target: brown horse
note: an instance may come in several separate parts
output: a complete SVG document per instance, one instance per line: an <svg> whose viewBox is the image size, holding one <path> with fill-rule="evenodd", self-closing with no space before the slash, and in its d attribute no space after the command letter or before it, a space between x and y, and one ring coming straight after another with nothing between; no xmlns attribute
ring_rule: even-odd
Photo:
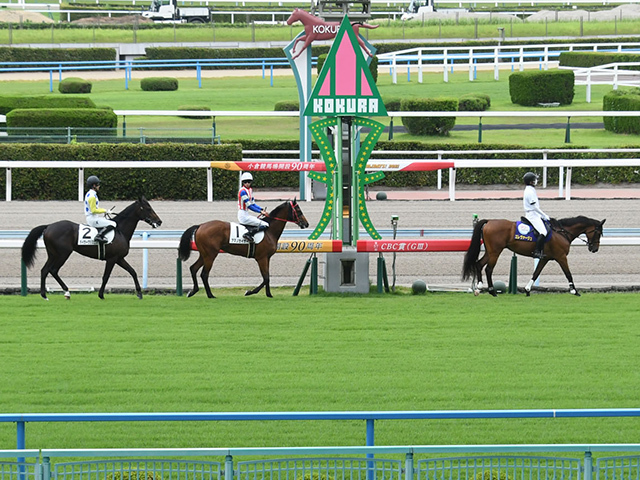
<svg viewBox="0 0 640 480"><path fill-rule="evenodd" d="M251 246L247 243L241 244L230 244L230 223L214 220L201 225L195 225L186 230L182 235L179 246L179 257L184 261L188 260L192 249L191 244L193 238L200 255L198 259L190 268L194 286L187 297L195 295L199 289L196 274L203 267L201 276L208 298L215 298L211 291L208 279L213 263L220 251L247 257ZM251 290L246 291L245 296L256 294L265 286L267 297L271 297L269 278L269 267L270 259L277 250L277 244L287 222L294 222L301 228L307 228L309 224L296 201L296 200L285 202L277 207L263 219L270 224L265 232L264 239L255 246L255 252L253 256L258 263L263 280L259 286Z"/></svg>
<svg viewBox="0 0 640 480"><path fill-rule="evenodd" d="M496 296L492 278L492 272L502 251L506 248L520 255L532 256L536 243L515 239L516 229L516 223L508 220L481 220L475 225L470 246L465 256L463 268L463 280L473 277L478 280L477 289L482 288L482 270L486 265L486 272L489 294ZM585 233L588 250L593 253L598 251L605 220L599 221L582 216L558 220L552 219L552 228L553 232L550 239L546 243L544 249L544 256L539 262L530 281L525 288L525 293L529 296L531 288L543 269L550 260L554 260L559 264L569 283L570 293L580 296L574 285L567 259L572 241L580 235ZM478 260L482 241L484 242L486 253Z"/></svg>
<svg viewBox="0 0 640 480"><path fill-rule="evenodd" d="M46 301L46 278L49 273L54 277L64 292L66 299L71 298L68 288L58 275L60 269L74 251L91 258L98 259L98 247L94 245L78 245L79 224L64 220L48 225L41 225L31 230L22 246L22 259L27 267L33 266L37 248L37 240L43 235L48 258L41 270L41 287L40 294ZM155 228L163 223L144 197L140 197L137 201L130 205L113 218L117 225L113 241L106 245L104 259L106 263L101 285L98 295L103 300L105 288L114 266L118 265L128 272L133 278L138 298L142 298L142 291L135 271L125 259L129 252L129 244L138 223L141 219Z"/></svg>
<svg viewBox="0 0 640 480"><path fill-rule="evenodd" d="M325 22L322 18L318 17L298 8L295 8L286 23L290 25L299 20L304 26L304 34L297 39L292 48L292 53L295 53L296 46L300 42L304 42L302 49L296 54L292 56L292 60L296 58L315 40L329 40L335 37L339 30L340 22ZM378 28L378 25L372 25L365 23L357 22L353 22L352 26L359 44L366 53L371 57L372 55L359 35L359 27L371 29Z"/></svg>

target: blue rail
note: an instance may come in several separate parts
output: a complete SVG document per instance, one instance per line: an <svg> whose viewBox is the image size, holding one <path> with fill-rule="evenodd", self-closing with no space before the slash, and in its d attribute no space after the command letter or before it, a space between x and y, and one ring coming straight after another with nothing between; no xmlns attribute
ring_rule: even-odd
<svg viewBox="0 0 640 480"><path fill-rule="evenodd" d="M329 420L335 421L356 420L366 421L366 446L370 447L375 445L375 420L409 420L483 419L528 418L590 418L613 417L640 417L640 408L609 408L607 409L531 409L509 410L457 410L435 411L376 411L316 412L186 412L164 413L18 413L0 414L0 423L15 423L17 430L17 449L26 449L26 423L63 422L110 422L189 421L308 421Z"/></svg>

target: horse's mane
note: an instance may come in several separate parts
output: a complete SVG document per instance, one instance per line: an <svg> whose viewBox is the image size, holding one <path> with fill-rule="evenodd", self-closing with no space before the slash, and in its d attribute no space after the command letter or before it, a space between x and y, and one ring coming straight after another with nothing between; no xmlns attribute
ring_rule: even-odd
<svg viewBox="0 0 640 480"><path fill-rule="evenodd" d="M136 201L128 206L116 215L113 219L116 223L118 223L123 220L123 219L128 218L132 215L133 210L135 209L138 204L139 200L136 200Z"/></svg>
<svg viewBox="0 0 640 480"><path fill-rule="evenodd" d="M563 226L568 226L566 227L572 226L578 224L596 225L600 223L599 221L583 216L576 216L578 217L573 217L561 219L560 218L559 223Z"/></svg>
<svg viewBox="0 0 640 480"><path fill-rule="evenodd" d="M273 217L278 217L280 216L282 218L280 214L281 210L284 209L288 208L289 201L286 201L276 207L270 212L268 216L267 216L262 219L268 223L271 223L275 218Z"/></svg>

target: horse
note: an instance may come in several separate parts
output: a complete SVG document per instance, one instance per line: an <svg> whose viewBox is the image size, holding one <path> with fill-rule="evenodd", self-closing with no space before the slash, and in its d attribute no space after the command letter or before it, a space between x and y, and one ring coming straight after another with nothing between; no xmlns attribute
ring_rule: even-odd
<svg viewBox="0 0 640 480"><path fill-rule="evenodd" d="M47 277L50 272L63 290L66 299L70 299L70 293L67 286L57 273L74 251L84 256L96 259L100 259L97 245L78 245L79 224L64 220L47 225L41 225L31 230L24 242L22 248L22 259L27 267L32 267L36 256L37 244L38 239L43 236L48 258L41 270L41 284L40 293L43 299L48 300L45 286ZM154 228L160 226L162 222L147 200L142 195L137 201L127 207L112 219L117 223L113 241L105 246L103 259L106 263L98 296L103 300L105 288L114 266L117 264L130 274L134 281L137 297L142 299L142 291L135 271L125 259L129 251L129 244L138 222L143 220Z"/></svg>
<svg viewBox="0 0 640 480"><path fill-rule="evenodd" d="M300 36L295 42L292 49L293 54L299 42L304 42L302 49L296 54L292 56L292 60L296 58L315 40L329 40L335 37L339 30L340 22L328 22L299 8L295 8L286 23L291 26L294 22L299 21L304 25L304 35ZM361 22L352 22L352 26L358 42L362 49L366 52L369 57L373 56L359 35L359 27L371 29L379 28L379 25L373 25Z"/></svg>
<svg viewBox="0 0 640 480"><path fill-rule="evenodd" d="M200 255L198 259L190 268L193 281L193 287L187 297L195 295L199 290L196 274L203 267L201 276L208 298L215 298L211 291L208 279L213 263L221 251L241 256L248 257L252 244L230 244L231 223L223 221L214 220L200 225L195 225L186 230L182 235L179 246L179 257L184 261L189 259L192 248L192 239L196 240L195 244ZM271 298L269 271L270 258L276 253L278 241L287 222L295 223L301 228L307 228L309 224L295 199L281 204L263 218L269 225L264 234L264 239L259 243L255 244L255 252L253 256L258 264L263 281L258 287L245 292L245 296L256 294L265 286L266 296Z"/></svg>
<svg viewBox="0 0 640 480"><path fill-rule="evenodd" d="M479 221L474 228L470 245L465 255L463 267L463 281L473 276L473 280L478 279L477 290L482 289L482 270L486 265L486 272L489 294L496 296L492 278L492 272L502 251L506 248L520 255L531 257L535 247L535 242L516 240L516 223L508 220L483 220ZM573 282L573 278L569 268L567 259L572 241L583 233L587 237L586 243L590 252L595 253L599 250L600 239L603 234L603 225L607 219L600 221L582 216L557 220L551 219L552 233L550 239L546 241L544 248L544 256L539 261L531 279L525 287L525 292L528 297L533 284L549 261L554 260L559 264L569 283L569 292L574 295L580 296ZM485 246L485 254L478 260L482 241Z"/></svg>

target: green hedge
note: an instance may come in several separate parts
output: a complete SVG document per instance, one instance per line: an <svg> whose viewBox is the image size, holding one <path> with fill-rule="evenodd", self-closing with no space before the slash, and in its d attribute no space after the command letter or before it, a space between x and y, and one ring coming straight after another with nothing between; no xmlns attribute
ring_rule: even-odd
<svg viewBox="0 0 640 480"><path fill-rule="evenodd" d="M7 133L24 135L24 128L52 129L50 130L38 130L38 135L59 135L64 133L59 129L69 127L74 127L74 134L81 135L114 135L118 122L118 117L112 110L103 108L85 109L60 108L54 109L35 108L33 109L15 109L8 113L6 117Z"/></svg>
<svg viewBox="0 0 640 480"><path fill-rule="evenodd" d="M490 106L490 99L489 95L476 93L472 93L461 96L459 99L458 111L486 111Z"/></svg>
<svg viewBox="0 0 640 480"><path fill-rule="evenodd" d="M149 77L141 80L141 89L144 91L174 91L178 90L178 81L176 78L166 77Z"/></svg>
<svg viewBox="0 0 640 480"><path fill-rule="evenodd" d="M609 52L577 51L571 52L562 52L559 57L559 65L571 67L586 68L613 63L632 62L640 62L640 54ZM625 69L632 70L640 70L640 65L638 66L626 66Z"/></svg>
<svg viewBox="0 0 640 480"><path fill-rule="evenodd" d="M92 83L88 81L81 78L74 77L70 77L62 80L58 86L58 90L63 94L86 94L91 93L92 87Z"/></svg>
<svg viewBox="0 0 640 480"><path fill-rule="evenodd" d="M640 110L640 87L627 90L614 90L606 94L603 98L603 111L636 111ZM640 134L640 118L636 117L624 117L603 117L604 125L606 130L622 134Z"/></svg>
<svg viewBox="0 0 640 480"><path fill-rule="evenodd" d="M182 105L177 108L177 110L182 111L209 111L211 110L208 106L188 105ZM213 116L198 116L180 115L179 118L194 119L211 119Z"/></svg>
<svg viewBox="0 0 640 480"><path fill-rule="evenodd" d="M276 103L274 107L274 111L299 111L300 109L299 101L297 100L288 100L286 101L280 101Z"/></svg>
<svg viewBox="0 0 640 480"><path fill-rule="evenodd" d="M89 97L75 97L64 95L30 96L4 96L0 95L0 114L5 115L15 109L44 108L72 108L76 109L85 108L96 108L95 104Z"/></svg>
<svg viewBox="0 0 640 480"><path fill-rule="evenodd" d="M0 63L15 62L37 62L90 61L94 62L99 61L115 61L117 57L117 53L115 49L111 48L35 48L9 47L0 47ZM45 66L51 67L49 64Z"/></svg>
<svg viewBox="0 0 640 480"><path fill-rule="evenodd" d="M402 122L411 135L431 135L446 136L455 125L456 117L402 117ZM402 99L400 103L400 111L458 111L458 100L453 98L430 99L425 98L423 99Z"/></svg>
<svg viewBox="0 0 640 480"><path fill-rule="evenodd" d="M205 162L214 161L242 161L241 146L236 144L216 145L172 144L82 144L70 145L48 144L0 144L0 158L7 160L39 161L45 159L50 161L79 160L144 161L148 162L181 160ZM127 169L100 168L85 172L85 176L98 175L102 184L100 198L104 200L132 199L141 193L151 199L202 200L207 198L207 174L204 168L171 168ZM12 193L14 200L77 200L77 169L12 169ZM231 199L237 195L238 173L214 168L213 172L214 200ZM0 169L0 188L3 192L6 186L5 169ZM256 185L260 185L264 178L256 178Z"/></svg>
<svg viewBox="0 0 640 480"><path fill-rule="evenodd" d="M117 161L135 160L146 161L171 161L177 159L208 162L217 160L240 161L242 157L241 149L259 150L268 149L292 150L298 147L298 141L261 141L243 140L241 144L205 145L183 144L158 144L154 145L128 144L71 145L21 144L0 144L0 158L11 160L68 160L105 159ZM206 200L206 169L171 169L97 169L85 172L85 176L92 174L98 175L102 182L101 199L110 200L131 199L142 193L151 199ZM13 198L21 200L75 200L77 196L77 169L13 169ZM522 177L531 167L521 168L499 168L457 169L456 184L482 185L520 184ZM634 167L587 167L573 169L572 180L573 184L618 183L640 183L640 172ZM379 187L406 188L435 187L437 183L437 171L425 172L385 172L385 177L374 185ZM289 188L296 190L299 185L299 172L255 172L254 183L258 190L270 188ZM238 172L213 169L214 200L233 200L237 194ZM481 157L491 159L507 158L500 154L492 154L490 150L522 150L523 146L503 144L474 144L431 146L435 150L487 150ZM379 141L376 149L388 151L393 158L415 159L415 156L392 152L427 150L430 146L420 142ZM558 182L558 169L548 169L548 179L551 184ZM599 158L597 153L575 153L570 158ZM5 169L0 169L0 192L6 188ZM508 158L530 159L530 153L509 154ZM621 152L614 155L620 158L635 158L637 154ZM566 156L561 154L549 154L550 159ZM570 148L589 148L584 146L575 145ZM478 158L477 154L463 158ZM533 169L539 174L541 169Z"/></svg>
<svg viewBox="0 0 640 480"><path fill-rule="evenodd" d="M541 103L559 103L562 105L567 105L572 103L574 95L574 88L575 80L573 71L569 70L551 70L547 71L528 71L512 73L509 77L509 92L513 103L525 106L536 106Z"/></svg>

